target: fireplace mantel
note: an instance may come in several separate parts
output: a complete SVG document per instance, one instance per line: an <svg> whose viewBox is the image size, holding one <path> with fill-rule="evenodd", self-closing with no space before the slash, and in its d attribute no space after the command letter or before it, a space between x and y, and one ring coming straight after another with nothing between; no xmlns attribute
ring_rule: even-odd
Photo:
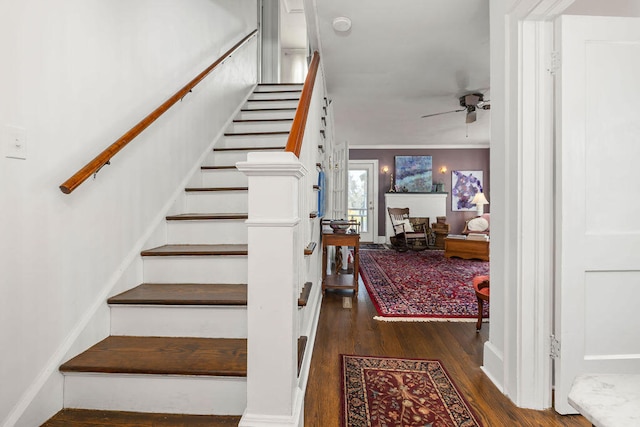
<svg viewBox="0 0 640 427"><path fill-rule="evenodd" d="M390 237L393 236L393 232L389 216L386 212L388 207L397 208L409 208L411 217L428 217L431 222L435 222L437 216L446 216L446 206L448 193L400 193L385 193L385 211L386 215L385 238L385 243L390 243Z"/></svg>

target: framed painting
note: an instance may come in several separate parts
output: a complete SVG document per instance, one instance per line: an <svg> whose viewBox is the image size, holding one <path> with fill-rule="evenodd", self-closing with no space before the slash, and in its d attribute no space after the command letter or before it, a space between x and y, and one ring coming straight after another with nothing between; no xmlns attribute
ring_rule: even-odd
<svg viewBox="0 0 640 427"><path fill-rule="evenodd" d="M395 187L396 191L401 192L424 193L423 192L432 192L432 156L395 156Z"/></svg>
<svg viewBox="0 0 640 427"><path fill-rule="evenodd" d="M471 203L476 193L483 192L483 188L482 184L483 180L483 171L458 171L454 170L452 173L452 187L451 191L452 197L452 211L472 211L477 209L475 204Z"/></svg>

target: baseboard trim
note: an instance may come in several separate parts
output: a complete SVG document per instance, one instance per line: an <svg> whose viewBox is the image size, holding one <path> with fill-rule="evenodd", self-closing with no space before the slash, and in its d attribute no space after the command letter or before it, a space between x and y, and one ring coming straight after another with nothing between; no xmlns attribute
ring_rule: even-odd
<svg viewBox="0 0 640 427"><path fill-rule="evenodd" d="M290 415L279 415L253 414L245 411L238 426L239 427L303 427L304 401L305 392L297 387L295 391L293 413Z"/></svg>
<svg viewBox="0 0 640 427"><path fill-rule="evenodd" d="M503 354L488 340L484 345L483 365L481 369L500 391L500 392L505 393L504 384L504 365Z"/></svg>

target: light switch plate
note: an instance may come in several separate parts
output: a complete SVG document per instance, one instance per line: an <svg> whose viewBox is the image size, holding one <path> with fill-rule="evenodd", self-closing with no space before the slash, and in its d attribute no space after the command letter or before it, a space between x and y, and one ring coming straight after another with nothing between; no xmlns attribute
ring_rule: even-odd
<svg viewBox="0 0 640 427"><path fill-rule="evenodd" d="M26 129L14 126L7 125L4 129L3 136L4 134L3 141L5 148L5 156L8 158L27 160L27 148Z"/></svg>

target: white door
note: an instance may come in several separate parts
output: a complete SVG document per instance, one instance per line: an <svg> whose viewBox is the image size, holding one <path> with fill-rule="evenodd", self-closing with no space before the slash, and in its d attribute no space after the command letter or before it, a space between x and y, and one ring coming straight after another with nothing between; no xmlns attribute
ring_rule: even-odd
<svg viewBox="0 0 640 427"><path fill-rule="evenodd" d="M569 16L565 16L558 20L557 47L561 56L561 65L556 77L557 121L557 177L555 333L561 347L555 365L555 409L561 413L576 412L568 405L567 395L575 376L582 373L640 373L640 316L637 311L640 300L640 150L640 19Z"/></svg>
<svg viewBox="0 0 640 427"><path fill-rule="evenodd" d="M377 205L376 200L377 196L378 168L378 160L349 160L348 188L348 213L349 219L353 219L360 222L361 242L375 242L375 237L377 233Z"/></svg>

